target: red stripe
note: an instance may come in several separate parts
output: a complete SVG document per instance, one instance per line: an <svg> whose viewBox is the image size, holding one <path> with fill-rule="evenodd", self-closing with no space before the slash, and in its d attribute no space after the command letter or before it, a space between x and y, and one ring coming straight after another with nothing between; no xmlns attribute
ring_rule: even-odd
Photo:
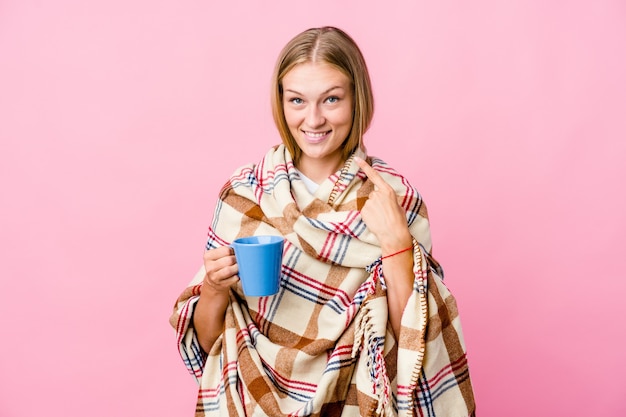
<svg viewBox="0 0 626 417"><path fill-rule="evenodd" d="M332 250L332 248L336 239L336 234L332 233L329 233L326 239L318 257L318 259L328 260L328 254L330 254Z"/></svg>
<svg viewBox="0 0 626 417"><path fill-rule="evenodd" d="M245 182L250 173L254 171L250 168L244 168L244 170L243 168L238 176L234 176L232 177L230 182L240 182Z"/></svg>
<svg viewBox="0 0 626 417"><path fill-rule="evenodd" d="M400 177L402 181L402 183L405 187L405 191L401 205L401 206L405 208L405 210L408 210L408 202L406 201L411 201L413 198L413 191L412 187L408 186L408 184L405 177Z"/></svg>
<svg viewBox="0 0 626 417"><path fill-rule="evenodd" d="M271 367L266 363L267 367L277 381L281 383L281 385L290 389L314 393L317 389L317 384L307 382L303 381L295 380L288 379L279 374L275 369Z"/></svg>
<svg viewBox="0 0 626 417"><path fill-rule="evenodd" d="M261 297L259 304L259 313L258 311L259 316L265 318L266 316L267 307L269 302L269 297ZM260 324L259 322L259 326L262 326L261 322ZM263 321L267 322L267 319Z"/></svg>
<svg viewBox="0 0 626 417"><path fill-rule="evenodd" d="M335 287L330 286L301 273L287 266L283 265L287 275L296 281L301 283L310 288L315 289L322 293L330 296L339 298L343 306L348 307L351 302L350 298L345 291Z"/></svg>
<svg viewBox="0 0 626 417"><path fill-rule="evenodd" d="M250 336L250 334L247 328L241 328L237 333L236 337L236 341L238 345L242 342L243 339L251 337Z"/></svg>
<svg viewBox="0 0 626 417"><path fill-rule="evenodd" d="M436 374L428 380L428 385L432 387L440 383L443 378L449 375L466 366L466 357L467 356L463 355L456 361L443 368Z"/></svg>
<svg viewBox="0 0 626 417"><path fill-rule="evenodd" d="M345 221L338 223L331 222L330 224L334 226L336 232L340 232L344 234L347 234L353 237L356 237L351 228L352 223L357 219L360 213L356 210L351 212L348 216Z"/></svg>
<svg viewBox="0 0 626 417"><path fill-rule="evenodd" d="M217 235L214 230L210 227L209 226L208 237L209 237L213 240L224 246L228 245L229 243Z"/></svg>
<svg viewBox="0 0 626 417"><path fill-rule="evenodd" d="M183 330L188 322L187 316L189 308L189 305L191 300L187 300L182 309L177 322L177 326L176 330L177 334L177 342L180 346L184 334Z"/></svg>
<svg viewBox="0 0 626 417"><path fill-rule="evenodd" d="M343 356L351 356L353 347L352 345L340 345L342 346L337 346L332 352L332 353L329 358L333 358Z"/></svg>
<svg viewBox="0 0 626 417"><path fill-rule="evenodd" d="M464 355L456 361L445 366L429 379L428 378L427 383L430 387L434 387L441 382L442 379L454 372L465 367L466 361L466 356ZM411 387L402 385L398 385L398 394L407 394L407 392L411 390Z"/></svg>

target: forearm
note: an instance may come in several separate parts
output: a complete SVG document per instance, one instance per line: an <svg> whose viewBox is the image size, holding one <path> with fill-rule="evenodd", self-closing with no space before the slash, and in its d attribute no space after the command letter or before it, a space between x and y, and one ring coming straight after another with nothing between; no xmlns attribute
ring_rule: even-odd
<svg viewBox="0 0 626 417"><path fill-rule="evenodd" d="M402 316L407 303L412 293L414 280L413 263L413 250L408 250L391 257L382 260L383 271L387 288L387 293L389 320L396 338L399 337Z"/></svg>
<svg viewBox="0 0 626 417"><path fill-rule="evenodd" d="M383 272L387 289L387 295L389 319L391 325L395 336L399 337L401 325L401 321L404 310L412 291L414 279L413 268L413 239L407 227L391 226L388 230L387 234L381 235L382 263Z"/></svg>
<svg viewBox="0 0 626 417"><path fill-rule="evenodd" d="M223 331L225 314L229 301L228 291L224 292L217 292L213 290L207 285L203 285L200 297L196 305L193 318L193 325L199 342L202 348L205 352L209 352L214 343Z"/></svg>

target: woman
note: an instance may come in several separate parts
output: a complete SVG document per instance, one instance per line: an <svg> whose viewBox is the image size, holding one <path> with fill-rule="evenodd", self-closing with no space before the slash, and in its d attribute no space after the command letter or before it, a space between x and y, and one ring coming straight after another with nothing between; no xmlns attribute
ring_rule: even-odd
<svg viewBox="0 0 626 417"><path fill-rule="evenodd" d="M283 142L269 151L259 163L239 167L222 189L209 233L203 267L177 301L171 323L176 329L181 357L200 385L196 415L265 416L355 416L386 415L473 416L474 401L455 301L441 281L443 271L430 255L431 245L426 209L418 193L406 179L379 159L368 157L361 140L373 116L373 99L367 67L358 47L346 33L334 27L307 30L290 41L280 54L273 77L272 100L273 116ZM242 293L236 260L229 243L240 236L281 234L285 240L280 291L270 297L248 297Z"/></svg>

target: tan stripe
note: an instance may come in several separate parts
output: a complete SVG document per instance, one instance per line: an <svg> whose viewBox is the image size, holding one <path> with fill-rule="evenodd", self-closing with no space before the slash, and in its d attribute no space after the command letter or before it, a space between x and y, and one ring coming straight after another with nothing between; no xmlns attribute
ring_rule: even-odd
<svg viewBox="0 0 626 417"><path fill-rule="evenodd" d="M452 322L458 315L458 311L455 300L451 294L444 300L439 290L439 285L444 285L429 273L429 280L428 291L433 297L435 301L438 314L440 329L431 329L429 324L427 339L430 341L437 337L430 334L431 330L441 333L449 358L451 364L462 358L465 354L459 335ZM472 386L469 376L464 376L469 372L466 362L462 367L454 371L458 386L460 390L468 410L470 411L474 410L475 406ZM459 379L461 375L464 379L463 380Z"/></svg>

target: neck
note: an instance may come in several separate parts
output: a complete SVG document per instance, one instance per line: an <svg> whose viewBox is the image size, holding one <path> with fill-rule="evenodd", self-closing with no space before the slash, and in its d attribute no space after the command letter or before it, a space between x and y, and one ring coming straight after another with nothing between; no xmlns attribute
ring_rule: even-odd
<svg viewBox="0 0 626 417"><path fill-rule="evenodd" d="M295 166L301 172L307 177L316 183L320 184L339 169L345 161L341 159L334 161L324 161L316 159L309 159L303 155Z"/></svg>

